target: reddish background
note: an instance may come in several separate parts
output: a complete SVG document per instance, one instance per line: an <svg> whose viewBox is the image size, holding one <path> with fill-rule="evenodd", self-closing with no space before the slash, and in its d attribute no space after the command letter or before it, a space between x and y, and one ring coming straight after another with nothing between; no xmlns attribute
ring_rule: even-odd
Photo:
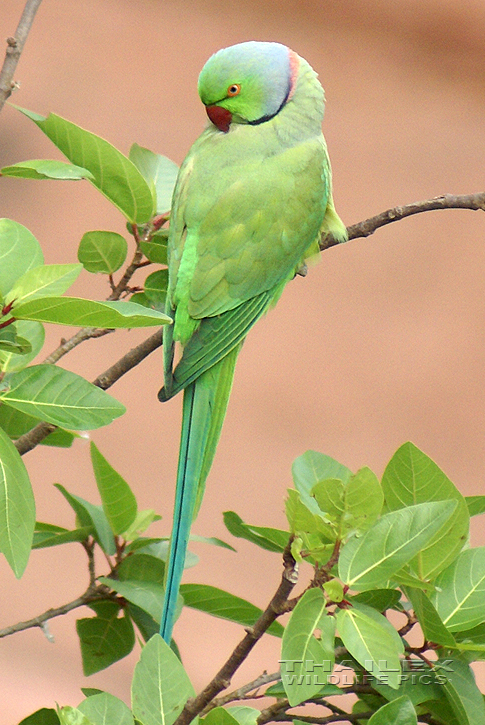
<svg viewBox="0 0 485 725"><path fill-rule="evenodd" d="M227 419L195 533L231 539L239 554L194 544L202 563L185 578L223 587L264 607L279 580L279 558L230 538L223 526L221 512L232 508L251 523L284 526L283 503L293 459L310 447L333 456L354 469L369 464L379 475L398 445L410 439L434 458L464 494L482 493L485 462L484 324L485 256L483 214L466 211L442 211L417 216L379 230L373 237L327 251L308 277L290 284L277 308L251 332L240 357ZM328 107L324 126L334 170L336 204L345 223L353 223L389 207L445 193L483 191L485 6L481 0L343 0L339 2L266 0L167 0L85 0L81 3L44 0L16 73L22 87L12 101L41 113L54 111L103 136L126 153L134 140L179 162L206 122L196 91L197 74L207 57L220 47L248 39L278 40L292 47L316 68L327 91ZM155 399L161 379L161 355L159 351L116 385L112 392L129 407L127 415L91 437L135 489L141 507L155 507L165 518L153 531L168 534L178 445L180 401L160 406ZM84 679L74 628L75 616L89 616L86 609L50 622L57 643L51 645L37 629L1 641L0 725L11 725L39 707L80 702L80 686L101 687L129 701L129 684L139 650L107 671ZM26 224L40 240L48 263L75 261L78 241L86 229L124 229L117 211L88 184L1 179L0 214ZM79 596L88 580L82 548L71 546L33 553L25 577L18 583L2 561L1 627L27 618ZM36 493L39 519L67 526L73 523L71 511L51 484L58 481L77 494L97 501L87 446L82 440L70 451L39 449L25 456ZM204 685L241 637L240 627L186 611L175 633L195 688ZM34 126L9 106L0 115L0 166L29 158L58 157L54 148ZM121 332L83 345L63 360L62 365L93 379L147 333ZM235 682L243 683L276 666L279 641L269 637L245 664ZM1 0L0 37L13 36L24 0ZM83 273L72 293L101 299L108 293L103 279ZM50 327L45 351L49 352L68 331ZM473 524L473 544L485 541L478 522Z"/></svg>

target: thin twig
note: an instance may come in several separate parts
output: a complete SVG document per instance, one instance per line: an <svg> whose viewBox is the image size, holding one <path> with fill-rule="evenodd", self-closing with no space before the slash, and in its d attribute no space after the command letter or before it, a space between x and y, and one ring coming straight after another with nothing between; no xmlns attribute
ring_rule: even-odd
<svg viewBox="0 0 485 725"><path fill-rule="evenodd" d="M98 338L115 331L111 329L107 329L90 327L84 327L67 340L63 339L60 345L42 361L45 364L56 364L59 360L62 357L84 341L89 339Z"/></svg>
<svg viewBox="0 0 485 725"><path fill-rule="evenodd" d="M14 74L34 19L42 0L27 0L14 37L7 37L7 45L5 58L0 73L0 111L16 86L14 79Z"/></svg>
<svg viewBox="0 0 485 725"><path fill-rule="evenodd" d="M377 215L348 227L347 231L349 240L369 236L379 228L388 224L416 214L434 210L451 209L485 210L485 191L472 194L462 195L446 194L430 199L388 209ZM321 251L339 243L330 234L322 237L320 247Z"/></svg>
<svg viewBox="0 0 485 725"><path fill-rule="evenodd" d="M104 390L112 386L115 382L127 372L137 365L162 344L162 331L160 327L156 332L139 345L132 349L103 373L98 376L92 383ZM53 431L57 428L55 425L44 422L40 422L29 431L20 437L15 441L15 445L20 454L22 455L33 449Z"/></svg>
<svg viewBox="0 0 485 725"><path fill-rule="evenodd" d="M56 608L50 608L42 614L31 619L17 623L0 630L0 638L8 636L17 632L26 630L30 628L38 627L42 628L46 622L56 617L64 615L75 609L97 601L116 598L105 585L99 585L95 587L89 586L85 593L74 600Z"/></svg>
<svg viewBox="0 0 485 725"><path fill-rule="evenodd" d="M236 647L226 662L213 679L199 695L187 702L183 710L173 725L187 725L223 690L229 687L231 678L269 627L283 611L288 598L297 581L297 565L291 554L290 545L288 545L283 555L284 569L279 587L265 610L252 627L247 629L247 634Z"/></svg>
<svg viewBox="0 0 485 725"><path fill-rule="evenodd" d="M290 722L297 720L304 723L308 723L314 725L328 725L332 723L340 722L344 723L346 722L358 724L361 720L368 720L374 713L374 711L366 711L368 712L356 713L334 714L322 717L291 714L286 713L272 718L273 721L278 722ZM263 725L271 720L257 718L258 725Z"/></svg>
<svg viewBox="0 0 485 725"><path fill-rule="evenodd" d="M219 698L213 699L201 714L204 715L212 709L216 707L222 706L228 703L245 699L254 699L255 695L248 697L249 694L270 683L281 681L281 675L279 671L271 674L264 673L254 680L239 688Z"/></svg>

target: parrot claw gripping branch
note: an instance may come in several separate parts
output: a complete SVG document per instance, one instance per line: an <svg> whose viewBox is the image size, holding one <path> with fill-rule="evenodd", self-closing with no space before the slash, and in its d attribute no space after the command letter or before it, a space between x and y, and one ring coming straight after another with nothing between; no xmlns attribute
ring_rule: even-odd
<svg viewBox="0 0 485 725"><path fill-rule="evenodd" d="M160 632L165 641L170 643L191 524L198 510L220 434L231 389L237 355L250 328L277 301L286 283L304 268L305 259L317 252L321 233L329 232L340 241L346 241L346 229L334 209L331 186L331 168L321 126L324 110L324 90L310 65L286 46L271 42L246 42L220 50L207 61L199 76L198 91L211 122L190 150L180 170L174 193L168 244L169 268L167 311L173 318L173 325L164 327L164 361L165 383L158 396L163 402L183 390L183 414L172 534L165 578L165 597ZM183 348L179 363L173 367L175 342Z"/></svg>

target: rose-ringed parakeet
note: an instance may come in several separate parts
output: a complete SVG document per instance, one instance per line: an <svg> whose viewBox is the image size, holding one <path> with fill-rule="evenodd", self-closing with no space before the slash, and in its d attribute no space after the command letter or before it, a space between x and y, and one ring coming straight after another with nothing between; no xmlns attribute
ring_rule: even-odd
<svg viewBox="0 0 485 725"><path fill-rule="evenodd" d="M158 396L163 402L183 390L183 415L173 525L165 583L165 598L160 631L166 642L170 642L191 524L197 512L218 441L233 380L234 367L244 339L251 327L278 299L286 283L292 279L307 257L315 253L321 233L330 232L342 242L347 238L345 228L334 209L331 190L331 170L321 126L324 110L324 92L315 72L306 61L283 44L268 42L246 42L217 51L206 63L199 76L198 91L211 122L192 147L181 168L174 192L168 244L169 268L167 311L175 321L164 329L164 355L165 383ZM174 366L174 343L179 342L182 352L179 362Z"/></svg>

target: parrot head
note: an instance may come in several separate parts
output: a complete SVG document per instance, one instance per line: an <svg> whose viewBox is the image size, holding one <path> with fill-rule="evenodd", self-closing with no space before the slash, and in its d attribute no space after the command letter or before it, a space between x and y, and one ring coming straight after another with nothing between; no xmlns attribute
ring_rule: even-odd
<svg viewBox="0 0 485 725"><path fill-rule="evenodd" d="M220 131L228 133L231 123L258 125L274 117L292 96L299 66L299 57L287 47L279 43L249 41L222 49L209 58L199 76L198 88L200 97L205 106L210 120Z"/></svg>

